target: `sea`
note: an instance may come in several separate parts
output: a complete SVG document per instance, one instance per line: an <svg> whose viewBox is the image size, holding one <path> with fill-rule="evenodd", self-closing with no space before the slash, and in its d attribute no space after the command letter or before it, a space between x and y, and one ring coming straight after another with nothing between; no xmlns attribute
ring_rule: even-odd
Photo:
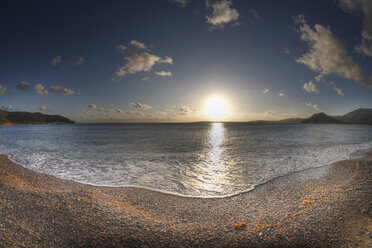
<svg viewBox="0 0 372 248"><path fill-rule="evenodd" d="M310 124L260 124L238 123L188 123L184 124L85 124L63 125L25 125L0 127L0 153L8 155L11 160L31 170L90 185L119 187L124 186L142 187L173 194L194 197L225 197L252 190L257 186L282 176L312 168L327 165L337 161L364 156L362 152L372 149L372 126L364 125Z"/></svg>

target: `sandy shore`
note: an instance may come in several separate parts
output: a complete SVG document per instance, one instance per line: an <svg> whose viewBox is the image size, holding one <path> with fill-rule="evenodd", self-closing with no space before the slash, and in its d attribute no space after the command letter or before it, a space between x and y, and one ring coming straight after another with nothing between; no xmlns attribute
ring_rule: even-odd
<svg viewBox="0 0 372 248"><path fill-rule="evenodd" d="M232 197L220 199L206 199L181 197L138 188L121 188L95 187L58 179L26 169L12 162L4 155L0 155L0 247L182 247L189 246L218 247L372 247L372 188L372 157L356 160L342 161L329 166L313 169L283 177L258 187L253 191Z"/></svg>

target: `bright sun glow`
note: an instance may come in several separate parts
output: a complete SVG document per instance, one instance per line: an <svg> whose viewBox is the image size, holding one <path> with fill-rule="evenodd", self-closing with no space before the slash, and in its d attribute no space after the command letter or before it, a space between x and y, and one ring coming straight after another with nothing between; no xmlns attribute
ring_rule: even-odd
<svg viewBox="0 0 372 248"><path fill-rule="evenodd" d="M228 105L225 99L224 99L220 97L212 97L207 100L205 107L205 114L209 116L210 120L217 121L221 121L226 119L227 111L228 113Z"/></svg>

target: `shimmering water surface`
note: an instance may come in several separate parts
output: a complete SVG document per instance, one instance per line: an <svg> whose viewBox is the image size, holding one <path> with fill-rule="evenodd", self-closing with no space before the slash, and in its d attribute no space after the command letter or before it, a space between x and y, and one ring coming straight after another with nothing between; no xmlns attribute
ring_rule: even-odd
<svg viewBox="0 0 372 248"><path fill-rule="evenodd" d="M317 167L348 158L354 152L372 147L372 126L358 125L264 124L212 123L195 123L191 124L106 124L56 125L33 125L0 127L0 152L9 155L12 160L36 171L53 175L57 177L95 185L116 186L139 186L182 195L208 197L232 195L252 189L256 186L279 176L313 167Z"/></svg>

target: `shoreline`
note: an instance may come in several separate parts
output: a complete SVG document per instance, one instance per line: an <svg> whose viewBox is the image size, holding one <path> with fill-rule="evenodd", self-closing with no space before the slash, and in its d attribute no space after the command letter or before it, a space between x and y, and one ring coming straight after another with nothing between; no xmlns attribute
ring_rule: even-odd
<svg viewBox="0 0 372 248"><path fill-rule="evenodd" d="M227 198L234 197L239 195L248 193L256 189L256 188L280 179L288 177L294 174L302 173L306 173L308 171L319 169L326 167L332 166L334 164L341 162L360 159L365 159L370 157L372 160L372 148L365 149L359 150L350 154L348 159L338 160L340 161L333 162L329 164L320 165L315 167L306 168L299 171L294 171L287 174L277 176L266 181L253 186L253 188L236 193L228 195L218 196L203 196L183 195L179 193L170 192L145 186L129 185L118 186L104 185L98 185L76 181L69 179L62 178L42 172L39 172L32 169L15 161L11 158L9 154L0 154L0 156L5 156L11 162L24 169L29 170L36 173L49 176L59 180L62 180L68 182L75 183L92 187L121 188L134 188L143 189L163 194L167 194L173 196L183 197L187 198L206 199L222 199ZM355 155L355 157L351 156Z"/></svg>
<svg viewBox="0 0 372 248"><path fill-rule="evenodd" d="M0 246L62 247L101 246L117 247L124 246L130 247L147 246L174 247L187 246L242 247L246 246L263 247L354 247L358 244L365 248L372 243L371 210L371 195L372 155L366 158L341 161L330 165L310 169L281 177L257 186L253 190L224 198L200 198L179 196L138 187L115 187L93 186L60 179L25 168L9 160L6 155L0 155L0 234Z"/></svg>

